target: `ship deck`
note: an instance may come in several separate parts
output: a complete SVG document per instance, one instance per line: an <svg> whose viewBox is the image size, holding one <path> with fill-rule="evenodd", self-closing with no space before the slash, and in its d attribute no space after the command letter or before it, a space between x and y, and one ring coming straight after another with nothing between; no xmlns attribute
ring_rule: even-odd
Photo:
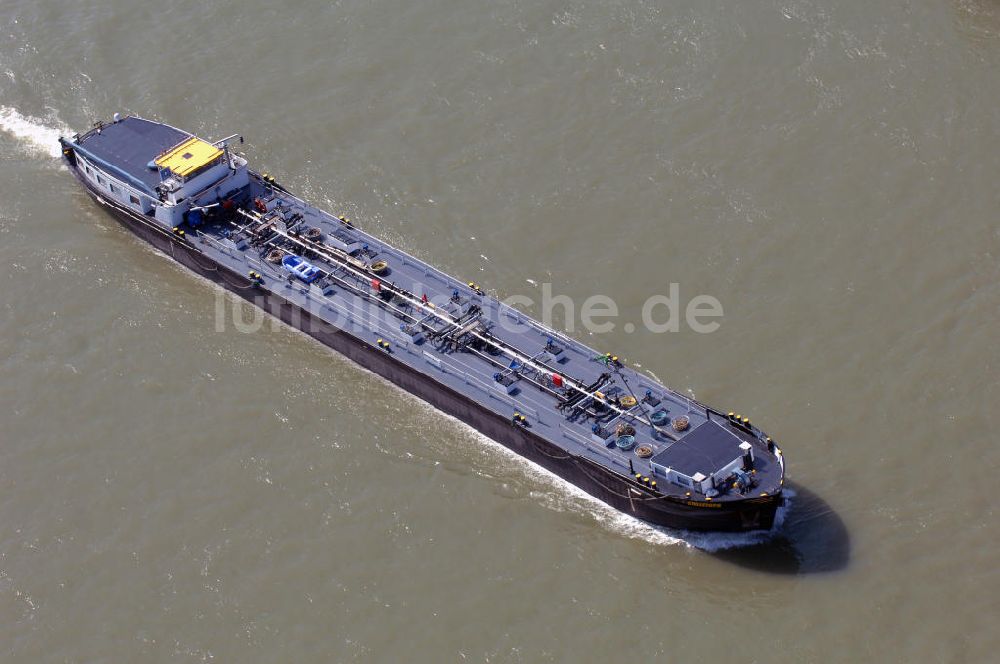
<svg viewBox="0 0 1000 664"><path fill-rule="evenodd" d="M779 492L783 469L759 429L744 426L565 335L548 328L522 312L396 248L346 221L316 208L254 175L238 214L187 231L197 247L215 261L245 275L252 270L262 275L260 288L268 289L325 321L352 334L461 393L472 395L482 406L512 420L512 426L524 426L572 454L582 456L625 476L652 475L651 461L687 474L710 474L740 456L739 444L746 440L754 446L756 491ZM277 264L266 257L276 249L304 257L324 273L311 285L292 278ZM657 485L660 492L703 499L698 489L665 482L661 476ZM353 267L369 267L382 260L389 266L377 285ZM615 442L623 427L634 430L635 448L621 449ZM746 498L723 487L717 501ZM307 229L320 229L321 240L307 240ZM257 199L266 203L266 210L253 207ZM674 427L673 422L686 419L687 427ZM410 330L420 330L422 339L413 339ZM513 422L516 413L524 416L523 424ZM645 446L645 458L635 452Z"/></svg>

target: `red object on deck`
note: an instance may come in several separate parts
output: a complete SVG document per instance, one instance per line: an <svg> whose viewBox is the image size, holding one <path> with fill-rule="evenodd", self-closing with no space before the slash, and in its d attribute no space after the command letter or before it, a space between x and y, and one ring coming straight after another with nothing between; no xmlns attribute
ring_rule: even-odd
<svg viewBox="0 0 1000 664"><path fill-rule="evenodd" d="M371 284L372 288L376 291L380 291L381 285L381 283L379 279L372 279Z"/></svg>
<svg viewBox="0 0 1000 664"><path fill-rule="evenodd" d="M561 375L557 374L552 374L552 383L558 387L562 387L563 383L563 379Z"/></svg>
<svg viewBox="0 0 1000 664"><path fill-rule="evenodd" d="M423 304L427 304L428 302L428 297L425 292L425 294L423 294L421 299Z"/></svg>

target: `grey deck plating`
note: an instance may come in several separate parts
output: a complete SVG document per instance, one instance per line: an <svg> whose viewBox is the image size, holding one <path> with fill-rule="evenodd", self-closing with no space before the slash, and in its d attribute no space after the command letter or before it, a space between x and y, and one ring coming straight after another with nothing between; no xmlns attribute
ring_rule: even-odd
<svg viewBox="0 0 1000 664"><path fill-rule="evenodd" d="M734 428L725 416L713 415L702 405L625 366L608 366L593 359L602 354L543 325L488 295L480 295L463 282L310 205L289 194L276 191L284 216L302 215L297 227L319 227L327 238L349 245L367 246L367 262L387 261L392 271L382 279L428 300L438 310L458 316L472 303L482 308L481 321L492 335L531 357L544 356L548 339L554 340L560 351L546 365L554 372L590 385L609 372L610 377L598 390L609 398L635 395L638 405L603 423L607 437L592 434L594 419L578 410L566 415L558 409L561 399L518 376L510 394L504 394L493 376L504 369L475 353L439 349L427 341L415 343L398 329L402 319L389 315L373 315L373 299L362 297L348 287L336 284L327 296L317 287L289 280L281 270L265 261L253 248L241 251L219 243L219 235L234 228L211 224L197 233L195 241L206 254L242 273L255 269L265 277L262 285L320 317L376 345L379 338L390 341L395 358L460 391L475 394L484 406L507 418L522 412L534 431L575 455L585 456L620 473L653 475L650 461L693 475L699 471L707 476L740 455L738 445L745 440L761 442L756 434ZM780 468L762 443L756 451L756 468L762 491L779 492ZM653 459L639 459L632 450L620 450L614 443L613 429L619 421L632 422L637 444L653 447ZM651 411L665 410L669 418L689 417L690 427L678 433L666 426L657 431L643 422ZM371 287L318 257L309 255L309 261L329 274L346 279L362 291ZM660 491L684 494L693 487L671 487L660 479ZM255 197L273 195L259 180L253 184ZM496 357L501 365L509 365L510 358L502 354ZM457 289L460 298L455 302L451 296ZM644 398L651 390L653 405ZM423 313L409 309L419 319Z"/></svg>

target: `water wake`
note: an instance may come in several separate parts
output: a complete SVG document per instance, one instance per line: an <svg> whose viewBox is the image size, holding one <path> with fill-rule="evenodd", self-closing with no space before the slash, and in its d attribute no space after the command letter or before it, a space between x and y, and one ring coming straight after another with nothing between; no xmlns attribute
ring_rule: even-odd
<svg viewBox="0 0 1000 664"><path fill-rule="evenodd" d="M777 513L774 526L771 530L745 533L706 533L676 530L650 524L620 511L592 496L573 484L482 434L458 419L443 413L426 404L420 404L434 413L435 417L443 416L455 423L471 437L523 471L526 475L544 485L548 491L535 491L530 494L546 507L557 511L584 514L592 518L603 527L620 535L659 546L672 546L681 545L710 552L761 544L774 538L780 531L795 493L789 489L785 489L786 503Z"/></svg>
<svg viewBox="0 0 1000 664"><path fill-rule="evenodd" d="M0 106L0 129L14 136L26 147L37 153L58 159L62 153L58 141L59 135L69 135L73 132L60 122L52 122L21 114L18 110L5 106Z"/></svg>

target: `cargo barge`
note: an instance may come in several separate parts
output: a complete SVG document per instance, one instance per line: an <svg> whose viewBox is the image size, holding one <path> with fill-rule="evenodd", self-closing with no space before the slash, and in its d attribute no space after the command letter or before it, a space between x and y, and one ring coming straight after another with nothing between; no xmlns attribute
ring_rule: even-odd
<svg viewBox="0 0 1000 664"><path fill-rule="evenodd" d="M213 142L157 121L115 115L111 122L100 122L84 133L60 139L63 157L71 172L98 204L141 238L181 264L330 347L619 510L653 524L693 531L746 531L771 529L783 498L785 462L778 445L746 417L707 406L637 372L611 353L600 353L497 300L476 283L459 280L362 230L344 215L335 216L298 199L268 175L251 169L246 157L234 148L243 138L237 135Z"/></svg>

